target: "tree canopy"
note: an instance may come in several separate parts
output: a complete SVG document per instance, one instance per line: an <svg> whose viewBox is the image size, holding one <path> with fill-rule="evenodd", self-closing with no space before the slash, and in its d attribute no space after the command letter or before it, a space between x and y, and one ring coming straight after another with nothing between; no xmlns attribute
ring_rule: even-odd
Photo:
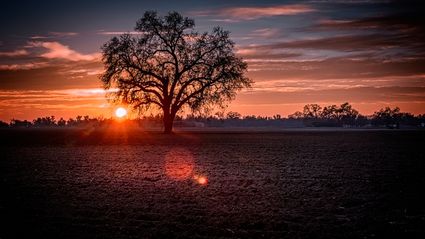
<svg viewBox="0 0 425 239"><path fill-rule="evenodd" d="M250 87L252 82L245 74L247 70L247 64L234 53L234 43L229 37L229 32L216 26L211 32L199 33L194 30L194 20L184 17L176 12L170 12L167 16L159 17L155 11L148 11L138 20L135 29L141 34L124 34L118 37L114 37L102 46L103 62L106 69L101 78L105 88L118 88L112 94L115 101L131 105L135 109L146 110L153 106L161 110L163 114L164 131L169 134L172 130L173 120L178 112L186 107L192 110L197 110L218 105L222 106L235 97L236 93L245 87Z"/></svg>

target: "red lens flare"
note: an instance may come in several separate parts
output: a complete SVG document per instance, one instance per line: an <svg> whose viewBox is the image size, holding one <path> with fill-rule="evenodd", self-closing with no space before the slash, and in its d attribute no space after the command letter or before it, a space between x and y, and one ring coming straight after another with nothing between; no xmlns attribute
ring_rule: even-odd
<svg viewBox="0 0 425 239"><path fill-rule="evenodd" d="M165 157L165 172L168 177L174 180L181 181L190 178L192 174L194 167L194 160L192 154L188 150L180 148L174 148L167 153Z"/></svg>

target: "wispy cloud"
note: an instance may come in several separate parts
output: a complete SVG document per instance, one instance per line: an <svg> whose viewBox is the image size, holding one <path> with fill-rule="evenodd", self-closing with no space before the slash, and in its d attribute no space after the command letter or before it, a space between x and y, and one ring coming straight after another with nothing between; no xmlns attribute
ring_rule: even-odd
<svg viewBox="0 0 425 239"><path fill-rule="evenodd" d="M75 32L49 32L45 35L39 35L31 36L30 39L35 39L33 40L42 39L47 39L58 38L71 37L79 35L79 33Z"/></svg>
<svg viewBox="0 0 425 239"><path fill-rule="evenodd" d="M283 52L270 50L266 50L258 49L254 47L250 47L252 48L238 48L236 52L238 56L242 57L248 62L274 62L281 61L284 59L286 60L301 56L303 54L296 52L288 52L290 51Z"/></svg>
<svg viewBox="0 0 425 239"><path fill-rule="evenodd" d="M33 99L44 100L77 100L73 97L81 98L82 100L85 98L91 98L96 97L93 99L104 99L105 94L118 91L118 89L110 89L106 90L101 88L83 88L79 89L74 89L52 90L0 90L0 99L5 100L5 99L14 100L29 100Z"/></svg>
<svg viewBox="0 0 425 239"><path fill-rule="evenodd" d="M280 5L261 7L262 6L254 7L237 7L225 8L216 10L212 10L200 11L192 12L192 14L199 16L219 16L223 17L229 21L230 19L247 20L252 20L261 18L266 17L278 16L287 15L294 15L312 12L317 10L312 7L308 5L302 4L293 4L291 5Z"/></svg>
<svg viewBox="0 0 425 239"><path fill-rule="evenodd" d="M87 75L88 76L95 76L100 74L104 71L103 70L102 68L82 68L80 69L73 69L66 71L65 70L65 74L70 74L70 75L74 74L81 75L82 77Z"/></svg>
<svg viewBox="0 0 425 239"><path fill-rule="evenodd" d="M108 93L117 92L118 92L118 89L116 88L106 89L106 90L102 88L89 88L85 89L72 89L57 91L53 91L53 92L65 94L75 96L84 96L88 97L90 96L94 96L98 95L99 96L103 96Z"/></svg>
<svg viewBox="0 0 425 239"><path fill-rule="evenodd" d="M79 34L76 32L49 32L49 34L57 37L65 37L76 36Z"/></svg>
<svg viewBox="0 0 425 239"><path fill-rule="evenodd" d="M335 4L348 4L352 5L359 4L367 4L386 3L390 3L394 1L388 0L311 0L308 2L312 3L316 3Z"/></svg>
<svg viewBox="0 0 425 239"><path fill-rule="evenodd" d="M40 55L41 57L49 59L62 59L72 61L91 61L100 59L100 53L87 54L83 54L69 48L69 46L64 45L58 42L46 42L34 41L36 42L31 42L30 41L29 46L35 47L39 47L43 48L47 50L47 52Z"/></svg>
<svg viewBox="0 0 425 239"><path fill-rule="evenodd" d="M403 53L403 55L415 55L425 53L425 43L421 39L421 35L402 34L402 35L385 32L383 33L377 33L367 34L369 33L342 35L344 34L327 37L322 37L311 39L303 39L253 46L248 46L247 49L266 50L273 50L275 51L284 49L319 50L325 50L345 52L357 52L372 51L376 53L375 56L379 57L381 53L386 55L390 54Z"/></svg>
<svg viewBox="0 0 425 239"><path fill-rule="evenodd" d="M313 79L315 80L334 79L348 79L348 78L361 80L367 78L371 80L376 80L375 84L382 84L378 81L384 77L407 76L416 76L409 79L405 78L398 80L398 84L407 84L414 86L425 85L423 77L417 77L425 74L425 70L423 66L425 63L425 59L419 59L402 62L383 62L383 60L359 57L358 59L353 59L345 56L343 57L330 58L322 60L296 61L289 59L285 62L249 62L249 76L256 80L267 79L278 79L284 76L288 78Z"/></svg>
<svg viewBox="0 0 425 239"><path fill-rule="evenodd" d="M419 93L424 97L425 95L425 84L416 84L416 82L425 79L425 75L403 76L392 76L380 77L379 79L366 77L354 79L352 78L344 78L341 74L341 78L319 80L315 79L301 78L297 77L293 78L283 78L272 80L265 80L256 82L253 87L252 91L256 92L260 91L277 92L293 92L316 91L340 89L351 89L364 87L377 88L408 88L412 91Z"/></svg>
<svg viewBox="0 0 425 239"><path fill-rule="evenodd" d="M424 24L425 18L422 13L417 10L413 5L409 11L379 16L368 17L353 19L322 19L306 29L306 33L316 33L322 31L342 32L344 34L351 31L351 36L322 39L317 41L303 42L309 45L323 45L324 47L332 45L339 48L344 44L349 48L356 50L360 48L380 48L388 52L392 52L390 48L398 47L397 48L409 49L412 51L399 50L399 52L405 52L409 54L414 53L425 53L425 44L423 40L425 37L425 29Z"/></svg>
<svg viewBox="0 0 425 239"><path fill-rule="evenodd" d="M387 49L391 47L395 47L401 45L400 39L395 38L391 38L391 36L380 34L369 34L365 35L348 35L327 37L314 39L300 40L296 40L294 41L277 43L263 46L260 48L271 49L288 48L311 49L321 49L343 51L353 51L383 48Z"/></svg>
<svg viewBox="0 0 425 239"><path fill-rule="evenodd" d="M409 102L411 103L416 102L425 103L425 88L421 87L378 87L374 86L366 87L346 87L341 85L339 86L333 86L319 90L313 89L304 89L304 87L285 87L282 89L271 87L268 91L267 89L255 91L251 91L246 94L242 94L238 95L239 102L255 104L278 104L283 102L287 103L300 103L305 104L311 102L319 102L323 101L334 102L346 102L355 103L362 102L372 104L370 103L388 102Z"/></svg>
<svg viewBox="0 0 425 239"><path fill-rule="evenodd" d="M406 33L407 32L417 33L424 32L425 27L423 25L424 17L417 14L411 13L406 13L402 14L397 14L381 16L373 17L368 17L357 19L327 19L321 20L312 26L312 30L357 30L361 29L366 30L386 30L397 31Z"/></svg>
<svg viewBox="0 0 425 239"><path fill-rule="evenodd" d="M0 120L9 120L13 118L33 119L37 117L48 115L53 115L58 117L74 117L77 115L88 115L92 116L105 115L110 115L110 108L112 105L108 104L104 94L116 91L116 89L105 90L101 88L74 88L76 89L52 90L0 90L0 110L1 108Z"/></svg>
<svg viewBox="0 0 425 239"><path fill-rule="evenodd" d="M272 28L260 28L262 29L257 29L252 31L250 35L255 37L270 38L278 36L281 32L281 30L280 29Z"/></svg>
<svg viewBox="0 0 425 239"><path fill-rule="evenodd" d="M15 57L28 55L29 53L28 51L24 49L19 49L21 50L17 50L5 52L0 52L0 57Z"/></svg>
<svg viewBox="0 0 425 239"><path fill-rule="evenodd" d="M143 32L135 31L105 31L101 30L96 32L98 33L96 34L101 35L119 35L126 34L135 35L139 35L143 34Z"/></svg>
<svg viewBox="0 0 425 239"><path fill-rule="evenodd" d="M41 39L48 39L49 37L48 36L36 35L35 36L31 36L30 39L36 40Z"/></svg>
<svg viewBox="0 0 425 239"><path fill-rule="evenodd" d="M29 63L11 64L4 64L0 65L0 70L10 70L14 71L19 70L26 70L37 69L42 68L48 66L48 63L46 62L35 62L33 63Z"/></svg>

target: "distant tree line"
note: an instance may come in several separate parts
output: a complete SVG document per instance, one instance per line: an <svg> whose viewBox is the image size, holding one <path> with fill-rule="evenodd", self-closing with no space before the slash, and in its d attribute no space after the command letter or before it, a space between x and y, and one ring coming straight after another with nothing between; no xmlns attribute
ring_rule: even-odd
<svg viewBox="0 0 425 239"><path fill-rule="evenodd" d="M400 125L407 126L413 126L424 127L425 118L424 114L415 116L411 113L405 112L401 112L399 107L392 108L388 107L383 108L371 115L367 116L361 114L348 103L347 102L340 105L341 106L333 105L327 106L322 108L319 104L309 104L305 105L302 112L298 111L288 116L289 119L295 119L302 120L306 126L317 126L356 127L369 126L393 128L399 128Z"/></svg>
<svg viewBox="0 0 425 239"><path fill-rule="evenodd" d="M309 104L305 105L302 111L298 111L285 118L278 114L271 116L259 116L251 115L243 116L237 112L231 111L226 114L222 113L217 113L214 115L203 116L190 114L185 117L177 116L173 125L179 127L350 127L383 127L387 128L414 127L425 128L425 114L415 115L405 112L401 112L399 107L392 108L386 107L381 109L368 116L362 115L348 103L344 103L338 106L332 105L323 107L317 104ZM23 128L66 127L101 127L110 125L117 122L112 119L106 119L101 117L95 118L91 118L88 116L79 116L65 120L63 117L58 120L52 115L47 117L40 117L31 121L25 120L12 119L9 124L0 120L0 127ZM152 127L162 127L163 117L159 114L155 115L145 116L136 119L126 120L126 123L135 126L147 128Z"/></svg>
<svg viewBox="0 0 425 239"><path fill-rule="evenodd" d="M57 120L54 116L39 117L31 121L26 120L12 119L9 124L0 120L0 127L3 128L7 127L16 128L35 128L58 127L97 127L108 126L117 123L117 121L113 119L108 119L101 117L90 118L87 114L86 116L78 116L74 118L67 119L61 118ZM162 116L158 115L153 115L149 116L144 116L138 119L130 119L122 120L129 124L141 125L146 124L159 124L162 120Z"/></svg>

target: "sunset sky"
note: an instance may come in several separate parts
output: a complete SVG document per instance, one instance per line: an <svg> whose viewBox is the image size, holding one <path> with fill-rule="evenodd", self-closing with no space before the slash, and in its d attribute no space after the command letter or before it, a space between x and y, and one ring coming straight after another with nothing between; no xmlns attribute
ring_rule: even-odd
<svg viewBox="0 0 425 239"><path fill-rule="evenodd" d="M425 18L418 1L363 1L345 0L289 1L212 1L143 1L89 1L2 1L0 13L0 120L9 121L13 119L32 119L39 116L74 117L78 115L102 116L109 118L116 107L107 102L99 77L103 70L100 55L100 47L113 36L133 31L136 21L148 10L157 10L162 16L170 11L176 11L195 20L195 29L201 32L210 30L215 26L220 26L231 32L231 38L236 42L236 52L248 62L248 75L255 83L252 89L241 92L229 106L228 110L237 111L243 115L287 115L302 109L304 104L317 103L324 106L349 102L363 114L370 114L385 106L399 106L401 110L417 114L425 112Z"/></svg>

